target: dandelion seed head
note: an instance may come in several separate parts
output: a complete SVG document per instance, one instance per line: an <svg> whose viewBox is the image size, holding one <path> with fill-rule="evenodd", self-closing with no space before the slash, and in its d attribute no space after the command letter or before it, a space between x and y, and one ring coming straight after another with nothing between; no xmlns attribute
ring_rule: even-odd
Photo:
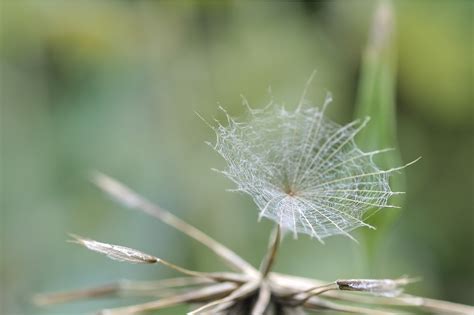
<svg viewBox="0 0 474 315"><path fill-rule="evenodd" d="M329 120L324 114L324 110L331 100L329 93L321 109L307 104L303 100L296 110L292 111L273 103L262 109L252 109L248 106L248 118L244 120L235 119L227 114L227 125L219 124L214 128L217 138L214 148L227 162L227 168L222 172L237 185L237 190L251 195L259 210L259 217L266 217L278 223L282 228L292 231L296 237L298 233L307 234L320 240L331 235L342 234L351 237L348 232L360 226L370 226L364 222L364 216L369 209L389 207L388 199L397 192L391 191L388 181L390 173L398 168L385 171L378 168L371 157L386 150L364 152L354 143L354 138L369 120L355 121L343 126Z"/></svg>

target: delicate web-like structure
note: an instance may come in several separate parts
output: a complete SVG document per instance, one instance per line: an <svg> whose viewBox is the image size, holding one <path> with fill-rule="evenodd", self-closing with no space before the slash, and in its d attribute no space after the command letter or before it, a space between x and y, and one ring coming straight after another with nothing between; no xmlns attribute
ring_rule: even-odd
<svg viewBox="0 0 474 315"><path fill-rule="evenodd" d="M347 232L361 226L370 226L363 222L364 214L370 209L378 209L392 206L387 203L389 198L398 192L391 192L388 179L391 172L400 169L380 170L372 160L373 155L387 151L362 152L354 142L354 138L369 120L351 122L343 127L327 119L324 115L325 108L332 100L329 93L321 109L301 103L295 111L288 111L283 107L273 103L262 109L251 109L248 105L249 121L238 121L227 115L228 126L219 124L215 129L218 138L213 148L226 160L228 168L223 173L237 184L237 190L249 194L258 206L260 213L259 217L266 217L275 221L283 228L293 231L295 237L301 232L321 240L326 237L337 234L343 234L352 238Z"/></svg>

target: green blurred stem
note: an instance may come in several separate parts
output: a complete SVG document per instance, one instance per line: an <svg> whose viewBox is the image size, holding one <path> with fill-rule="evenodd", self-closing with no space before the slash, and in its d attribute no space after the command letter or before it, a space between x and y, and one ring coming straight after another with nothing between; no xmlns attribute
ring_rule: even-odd
<svg viewBox="0 0 474 315"><path fill-rule="evenodd" d="M387 0L377 1L367 46L363 54L362 59L355 114L356 118L371 117L371 122L359 135L357 139L358 144L365 150L372 150L386 148L397 148L396 125L395 95L396 73L395 68L396 61L394 39L395 32L394 11L391 2ZM371 217L369 223L377 227L377 231L362 231L362 241L367 251L367 269L372 273L378 245L387 228L399 214L399 210L387 209L380 214ZM379 157L376 162L379 167L388 168L401 165L401 158L396 149ZM398 174L389 180L393 191L404 191L404 179ZM398 196L390 201L400 206L403 200Z"/></svg>

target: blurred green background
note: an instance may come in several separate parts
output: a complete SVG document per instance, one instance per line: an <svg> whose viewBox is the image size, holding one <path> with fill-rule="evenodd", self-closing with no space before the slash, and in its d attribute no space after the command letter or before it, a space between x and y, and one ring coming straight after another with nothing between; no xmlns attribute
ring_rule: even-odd
<svg viewBox="0 0 474 315"><path fill-rule="evenodd" d="M210 167L224 168L224 163L203 141L215 139L213 133L193 112L208 118L224 119L217 107L219 101L233 116L244 113L239 94L244 94L254 108L265 105L269 99L269 85L276 100L294 107L312 70L318 71L308 97L321 105L326 90L332 91L335 99L327 114L340 124L352 120L360 69L360 63L374 9L373 1L309 1L299 2L267 1L20 1L1 1L1 188L1 254L0 314L80 314L103 308L143 301L135 298L80 302L43 309L31 305L30 300L35 293L77 288L122 279L161 279L175 275L163 267L120 264L65 242L69 232L140 249L186 267L206 271L225 268L208 250L162 223L114 204L87 181L88 171L99 170L118 179L212 235L256 265L264 253L271 222L257 222L257 211L249 197L224 191L234 186ZM329 280L334 278L419 276L424 280L409 287L408 292L468 304L474 304L473 190L474 186L473 103L473 3L469 1L405 1L396 1L397 91L398 149L405 163L421 155L424 159L405 170L407 196L402 210L388 209L378 213L398 211L399 216L384 234L369 267L363 246L339 236L328 239L325 246L304 236L296 241L288 236L283 243L276 267L278 271ZM162 314L182 313L184 309L176 308Z"/></svg>

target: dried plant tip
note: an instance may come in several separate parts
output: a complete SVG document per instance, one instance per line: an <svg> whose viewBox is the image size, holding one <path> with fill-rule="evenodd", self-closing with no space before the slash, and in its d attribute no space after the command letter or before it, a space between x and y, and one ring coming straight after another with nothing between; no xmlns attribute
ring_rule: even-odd
<svg viewBox="0 0 474 315"><path fill-rule="evenodd" d="M358 279L338 280L335 282L337 283L339 290L368 292L374 294L389 297L394 297L399 295L404 290L400 287L417 280L414 279L404 278L399 279Z"/></svg>
<svg viewBox="0 0 474 315"><path fill-rule="evenodd" d="M142 252L134 249L122 246L105 243L100 242L86 238L85 238L72 234L69 235L74 239L70 242L76 243L82 245L90 250L103 254L110 258L114 260L131 263L153 264L161 260L160 259L151 255Z"/></svg>
<svg viewBox="0 0 474 315"><path fill-rule="evenodd" d="M82 245L91 250L105 255L114 260L131 263L137 263L150 264L159 263L178 272L186 275L210 280L220 282L224 281L239 282L245 281L245 277L238 277L234 274L230 273L208 273L191 270L184 268L162 259L128 247L100 242L90 239L85 238L72 234L69 235L74 238L70 242L76 243Z"/></svg>

